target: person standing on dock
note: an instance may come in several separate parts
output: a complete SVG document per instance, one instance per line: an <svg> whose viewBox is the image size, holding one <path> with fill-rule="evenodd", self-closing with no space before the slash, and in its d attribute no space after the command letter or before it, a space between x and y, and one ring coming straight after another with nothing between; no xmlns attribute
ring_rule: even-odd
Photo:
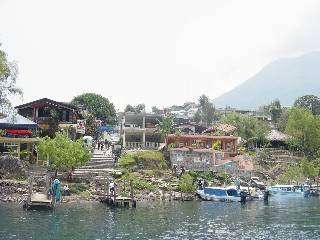
<svg viewBox="0 0 320 240"><path fill-rule="evenodd" d="M181 166L180 170L181 168L180 177L182 177L182 176L185 172L185 168L186 167L182 166Z"/></svg>
<svg viewBox="0 0 320 240"><path fill-rule="evenodd" d="M55 202L57 202L61 200L61 193L60 191L61 185L60 181L57 178L53 181L52 186L52 190L54 199L55 197Z"/></svg>
<svg viewBox="0 0 320 240"><path fill-rule="evenodd" d="M115 183L113 182L112 181L109 185L109 191L112 197L113 195L114 197L115 191Z"/></svg>

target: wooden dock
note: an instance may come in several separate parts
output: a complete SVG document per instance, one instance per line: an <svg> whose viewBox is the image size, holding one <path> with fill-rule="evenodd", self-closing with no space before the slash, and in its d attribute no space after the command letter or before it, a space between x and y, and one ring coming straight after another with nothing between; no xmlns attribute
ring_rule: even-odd
<svg viewBox="0 0 320 240"><path fill-rule="evenodd" d="M133 190L133 185L131 180L130 182L130 197L120 196L117 193L117 188L115 184L112 191L110 191L109 186L110 186L110 182L109 178L107 178L105 179L104 188L104 195L101 201L112 207L123 207L130 208L128 207L136 208L136 200L134 199Z"/></svg>
<svg viewBox="0 0 320 240"><path fill-rule="evenodd" d="M47 184L45 193L38 193L40 192L33 193L33 178L34 177L30 176L29 181L29 191L27 200L24 202L23 207L27 209L27 210L40 209L46 209L50 210L54 208L54 198L50 197L46 193L48 190L50 186L49 176L47 175L46 184L46 186Z"/></svg>
<svg viewBox="0 0 320 240"><path fill-rule="evenodd" d="M47 198L49 197L45 194L41 193L35 193L31 195L30 200L27 204L27 209L53 209L54 205L52 200L50 199Z"/></svg>

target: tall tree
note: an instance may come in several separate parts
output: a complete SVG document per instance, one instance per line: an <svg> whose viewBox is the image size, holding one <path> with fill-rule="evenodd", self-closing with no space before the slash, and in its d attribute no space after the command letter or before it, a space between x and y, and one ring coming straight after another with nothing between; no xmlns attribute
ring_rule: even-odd
<svg viewBox="0 0 320 240"><path fill-rule="evenodd" d="M21 89L20 89L15 86L16 85L17 71L17 67L15 63L14 62L10 62L7 58L7 54L3 51L0 48L0 110L4 113L11 109L12 109L11 103L10 102L8 98L11 95L22 95L22 93Z"/></svg>
<svg viewBox="0 0 320 240"><path fill-rule="evenodd" d="M293 108L289 110L289 116L288 121L285 132L292 137L288 142L291 147L304 152L310 159L314 159L319 156L320 140L320 119L318 116L314 116L309 110L298 108Z"/></svg>
<svg viewBox="0 0 320 240"><path fill-rule="evenodd" d="M85 115L86 123L85 130L85 134L91 136L95 139L99 139L100 135L99 127L94 116L91 114L89 113Z"/></svg>
<svg viewBox="0 0 320 240"><path fill-rule="evenodd" d="M290 113L290 110L288 109L283 109L277 123L278 127L280 131L284 132L287 125Z"/></svg>
<svg viewBox="0 0 320 240"><path fill-rule="evenodd" d="M71 102L72 104L78 106L83 107L90 113L94 115L97 119L101 120L105 123L110 124L112 124L116 122L116 112L113 104L106 98L98 94L92 93L85 93L78 96L74 97L72 101Z"/></svg>
<svg viewBox="0 0 320 240"><path fill-rule="evenodd" d="M156 114L159 114L160 113L160 109L155 106L152 107L152 112Z"/></svg>
<svg viewBox="0 0 320 240"><path fill-rule="evenodd" d="M275 123L278 123L279 118L281 117L282 109L280 102L277 98L276 100L272 101L269 105L265 106L265 111L271 115L272 119Z"/></svg>
<svg viewBox="0 0 320 240"><path fill-rule="evenodd" d="M134 106L133 106L129 104L127 105L126 106L126 107L124 111L127 112L135 112L136 111Z"/></svg>
<svg viewBox="0 0 320 240"><path fill-rule="evenodd" d="M307 95L297 98L294 104L295 107L304 108L311 111L314 115L320 115L320 98L314 95Z"/></svg>
<svg viewBox="0 0 320 240"><path fill-rule="evenodd" d="M135 108L137 113L141 113L145 111L145 104L138 104Z"/></svg>
<svg viewBox="0 0 320 240"><path fill-rule="evenodd" d="M259 120L252 116L249 116L237 113L231 113L224 117L221 121L221 122L229 124L235 126L237 129L235 134L240 137L241 137L246 140L250 140L254 139L258 140L262 142L266 140L265 139L266 134L270 129L269 125L266 122Z"/></svg>
<svg viewBox="0 0 320 240"><path fill-rule="evenodd" d="M166 144L167 142L168 136L173 130L173 125L174 117L170 115L166 116L164 116L161 121L160 120L157 126L158 131L163 135Z"/></svg>
<svg viewBox="0 0 320 240"><path fill-rule="evenodd" d="M128 104L125 109L124 111L127 112L141 113L145 111L145 104L139 104L135 106L133 106L129 104Z"/></svg>
<svg viewBox="0 0 320 240"><path fill-rule="evenodd" d="M215 109L212 102L210 100L206 95L201 95L199 98L199 106L198 115L202 116L201 117L201 121L207 126L211 125L215 118Z"/></svg>

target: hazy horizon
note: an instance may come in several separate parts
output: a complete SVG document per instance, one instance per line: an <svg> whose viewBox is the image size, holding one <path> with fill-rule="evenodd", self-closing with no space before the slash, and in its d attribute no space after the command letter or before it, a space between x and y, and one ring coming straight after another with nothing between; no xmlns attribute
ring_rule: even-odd
<svg viewBox="0 0 320 240"><path fill-rule="evenodd" d="M0 0L0 36L1 48L6 51L10 59L17 62L19 69L19 77L16 84L24 90L24 103L45 97L60 101L70 101L74 96L87 92L98 93L108 98L120 111L127 104L145 103L148 110L153 106L164 107L189 101L196 101L202 93L213 99L232 89L254 75L266 65L279 58L296 56L320 49L320 17L317 13L320 8L320 2L312 0L306 1L221 1L120 1L30 1ZM15 99L15 105L23 102Z"/></svg>

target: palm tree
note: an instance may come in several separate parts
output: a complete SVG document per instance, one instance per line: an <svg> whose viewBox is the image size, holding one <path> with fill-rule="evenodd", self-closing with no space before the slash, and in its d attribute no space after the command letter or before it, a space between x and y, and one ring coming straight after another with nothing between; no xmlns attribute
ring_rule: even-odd
<svg viewBox="0 0 320 240"><path fill-rule="evenodd" d="M168 136L172 131L173 127L173 118L175 117L168 115L170 116L165 116L161 119L163 120L158 122L160 123L157 124L158 131L161 132L161 133L164 138L166 144L167 144Z"/></svg>

